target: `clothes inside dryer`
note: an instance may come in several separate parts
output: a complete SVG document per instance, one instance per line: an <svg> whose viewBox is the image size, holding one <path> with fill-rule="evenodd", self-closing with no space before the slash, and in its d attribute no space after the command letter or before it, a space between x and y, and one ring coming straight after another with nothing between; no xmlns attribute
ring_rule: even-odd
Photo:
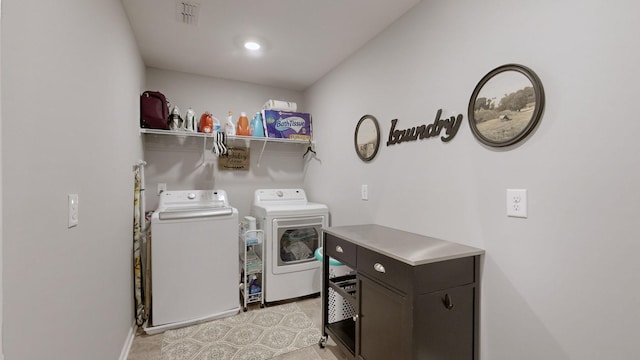
<svg viewBox="0 0 640 360"><path fill-rule="evenodd" d="M319 246L319 235L315 228L311 227L312 228L292 229L288 229L284 231L280 237L279 243L280 253L279 264L293 263L311 259L314 257L314 252Z"/></svg>

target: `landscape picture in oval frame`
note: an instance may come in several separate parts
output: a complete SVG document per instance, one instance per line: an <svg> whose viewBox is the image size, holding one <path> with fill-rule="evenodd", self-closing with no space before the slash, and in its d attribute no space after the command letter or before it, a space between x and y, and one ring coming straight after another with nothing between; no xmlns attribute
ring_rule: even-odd
<svg viewBox="0 0 640 360"><path fill-rule="evenodd" d="M543 87L539 77L530 69L520 64L507 64L494 69L482 78L475 88L471 97L468 110L469 124L472 131L479 141L486 145L496 147L503 147L515 144L525 138L535 127L539 121L543 112L545 100Z"/></svg>

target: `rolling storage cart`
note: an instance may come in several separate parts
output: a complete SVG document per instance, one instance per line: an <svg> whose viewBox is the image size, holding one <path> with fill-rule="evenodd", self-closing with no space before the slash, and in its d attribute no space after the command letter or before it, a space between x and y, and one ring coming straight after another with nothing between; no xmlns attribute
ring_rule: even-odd
<svg viewBox="0 0 640 360"><path fill-rule="evenodd" d="M246 313L248 304L253 303L260 302L260 307L264 308L264 291L263 282L264 264L263 260L264 250L264 234L263 230L247 230L240 233L240 256L241 278L240 291L243 301L243 309Z"/></svg>

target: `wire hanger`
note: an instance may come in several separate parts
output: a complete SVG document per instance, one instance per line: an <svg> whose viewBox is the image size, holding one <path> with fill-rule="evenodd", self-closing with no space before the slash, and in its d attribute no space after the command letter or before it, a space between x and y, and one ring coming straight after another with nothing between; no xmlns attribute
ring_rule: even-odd
<svg viewBox="0 0 640 360"><path fill-rule="evenodd" d="M312 148L312 144L310 142L309 144L306 151L303 155L303 160L309 152L314 153L312 154L317 155L316 150L315 152Z"/></svg>

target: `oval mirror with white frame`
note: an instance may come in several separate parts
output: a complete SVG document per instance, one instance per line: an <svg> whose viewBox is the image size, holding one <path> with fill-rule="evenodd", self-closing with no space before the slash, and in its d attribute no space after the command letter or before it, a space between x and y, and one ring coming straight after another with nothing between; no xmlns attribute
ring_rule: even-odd
<svg viewBox="0 0 640 360"><path fill-rule="evenodd" d="M380 143L380 131L377 119L371 115L364 115L358 122L355 130L354 139L356 152L359 158L364 161L371 161L376 155L378 151Z"/></svg>

